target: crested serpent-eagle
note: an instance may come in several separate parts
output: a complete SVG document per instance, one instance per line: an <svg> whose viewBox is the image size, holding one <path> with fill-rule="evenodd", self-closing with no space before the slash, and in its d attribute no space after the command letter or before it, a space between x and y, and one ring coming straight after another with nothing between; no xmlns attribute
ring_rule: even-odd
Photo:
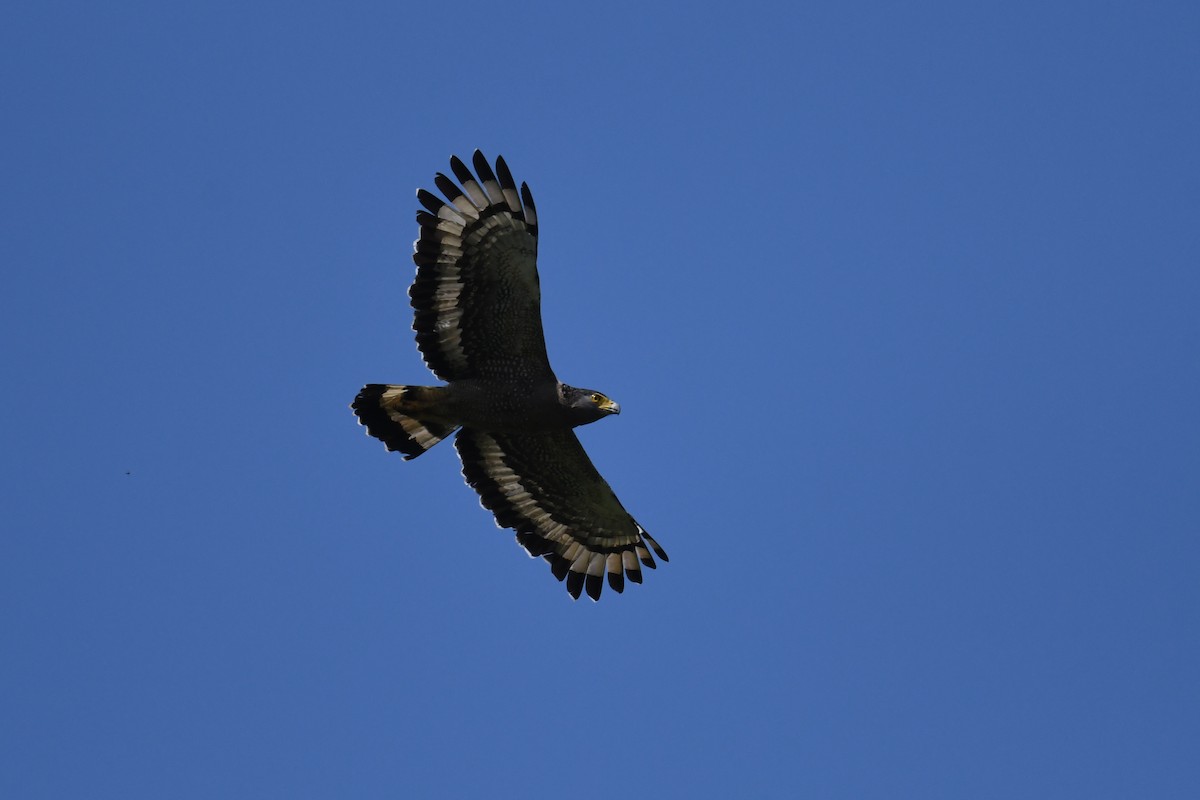
<svg viewBox="0 0 1200 800"><path fill-rule="evenodd" d="M515 530L517 540L532 557L543 557L574 599L584 590L594 601L600 597L605 579L614 591L622 592L625 580L642 583L642 567L655 568L651 550L666 562L667 554L622 505L591 462L572 429L619 412L619 405L598 391L573 387L558 381L548 361L541 320L539 280L536 265L538 222L532 195L524 182L519 190L503 158L496 159L495 171L477 150L472 160L476 175L456 156L450 162L457 184L441 172L433 179L445 200L422 188L417 191L419 236L415 244L416 277L410 289L417 345L428 368L447 384L436 387L370 384L361 389L351 407L368 434L412 460L453 433L464 476L500 526Z"/></svg>

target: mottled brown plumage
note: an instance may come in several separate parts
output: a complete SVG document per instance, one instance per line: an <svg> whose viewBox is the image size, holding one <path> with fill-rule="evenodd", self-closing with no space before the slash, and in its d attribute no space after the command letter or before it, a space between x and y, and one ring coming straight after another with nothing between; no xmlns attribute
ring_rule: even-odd
<svg viewBox="0 0 1200 800"><path fill-rule="evenodd" d="M543 334L536 263L538 222L532 195L524 183L518 189L502 157L493 169L478 150L472 159L477 176L456 156L450 162L457 183L439 172L434 182L446 199L418 189L420 234L413 253L418 273L409 291L418 347L427 366L448 385L435 387L370 384L362 389L351 406L368 433L411 460L453 433L465 477L501 526L515 529L518 541L533 556L542 556L575 599L583 592L599 600L606 577L611 589L621 593L625 581L642 582L641 566L656 567L651 550L666 562L667 554L629 514L592 464L571 428L620 412L617 404L599 392L561 384L550 367Z"/></svg>

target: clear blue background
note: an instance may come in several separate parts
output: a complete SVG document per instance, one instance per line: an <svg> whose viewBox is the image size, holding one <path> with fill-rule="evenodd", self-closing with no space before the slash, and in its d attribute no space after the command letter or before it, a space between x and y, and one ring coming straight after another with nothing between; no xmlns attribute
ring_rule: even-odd
<svg viewBox="0 0 1200 800"><path fill-rule="evenodd" d="M0 794L6 798L445 797L1193 798L1200 796L1200 9L1194 2L730 4L568 3L185 4L7 3L0 23L3 369ZM580 432L596 464L673 560L623 595L577 603L478 506L448 445L408 464L363 434L346 406L363 382L429 382L408 330L415 189L477 146L504 157L539 200L545 328L559 376L612 394L625 413Z"/></svg>

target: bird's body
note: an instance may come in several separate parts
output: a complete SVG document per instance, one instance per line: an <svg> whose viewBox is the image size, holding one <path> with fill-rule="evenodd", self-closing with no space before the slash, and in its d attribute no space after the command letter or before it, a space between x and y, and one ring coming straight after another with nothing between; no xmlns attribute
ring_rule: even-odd
<svg viewBox="0 0 1200 800"><path fill-rule="evenodd" d="M501 526L515 529L518 540L532 556L543 556L574 598L585 588L594 600L600 596L605 576L612 589L621 592L626 578L641 583L641 566L656 567L650 549L666 561L666 553L624 509L588 458L571 429L619 412L619 406L600 392L568 386L557 379L548 361L541 321L541 295L536 265L537 217L530 189L522 183L519 192L502 158L497 160L495 173L478 150L472 159L479 179L456 157L450 161L461 188L440 172L434 181L449 203L422 189L418 191L420 235L413 255L419 271L410 290L417 344L429 368L448 383L438 387L368 384L351 405L367 432L411 460L458 430L455 440L466 479Z"/></svg>
<svg viewBox="0 0 1200 800"><path fill-rule="evenodd" d="M562 396L574 388L560 383L525 381L511 383L478 379L461 379L444 386L387 386L383 406L424 422L501 433L526 433L562 430L597 420L608 412L602 411L594 415L582 414L563 403Z"/></svg>

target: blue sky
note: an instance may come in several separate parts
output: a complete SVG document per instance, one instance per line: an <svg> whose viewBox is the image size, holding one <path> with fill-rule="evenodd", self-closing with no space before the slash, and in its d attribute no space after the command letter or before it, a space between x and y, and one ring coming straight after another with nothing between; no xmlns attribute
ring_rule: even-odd
<svg viewBox="0 0 1200 800"><path fill-rule="evenodd" d="M1200 423L1200 11L1194 3L494 4L177 4L8 3L0 18L1 258L3 555L0 560L0 795L7 797L686 797L949 798L1200 797ZM504 158L538 198L545 329L558 376L611 394L624 413L580 431L596 465L673 560L623 595L576 602L477 505L447 444L408 464L362 434L347 406L363 382L429 382L408 329L415 189L475 147Z"/></svg>

